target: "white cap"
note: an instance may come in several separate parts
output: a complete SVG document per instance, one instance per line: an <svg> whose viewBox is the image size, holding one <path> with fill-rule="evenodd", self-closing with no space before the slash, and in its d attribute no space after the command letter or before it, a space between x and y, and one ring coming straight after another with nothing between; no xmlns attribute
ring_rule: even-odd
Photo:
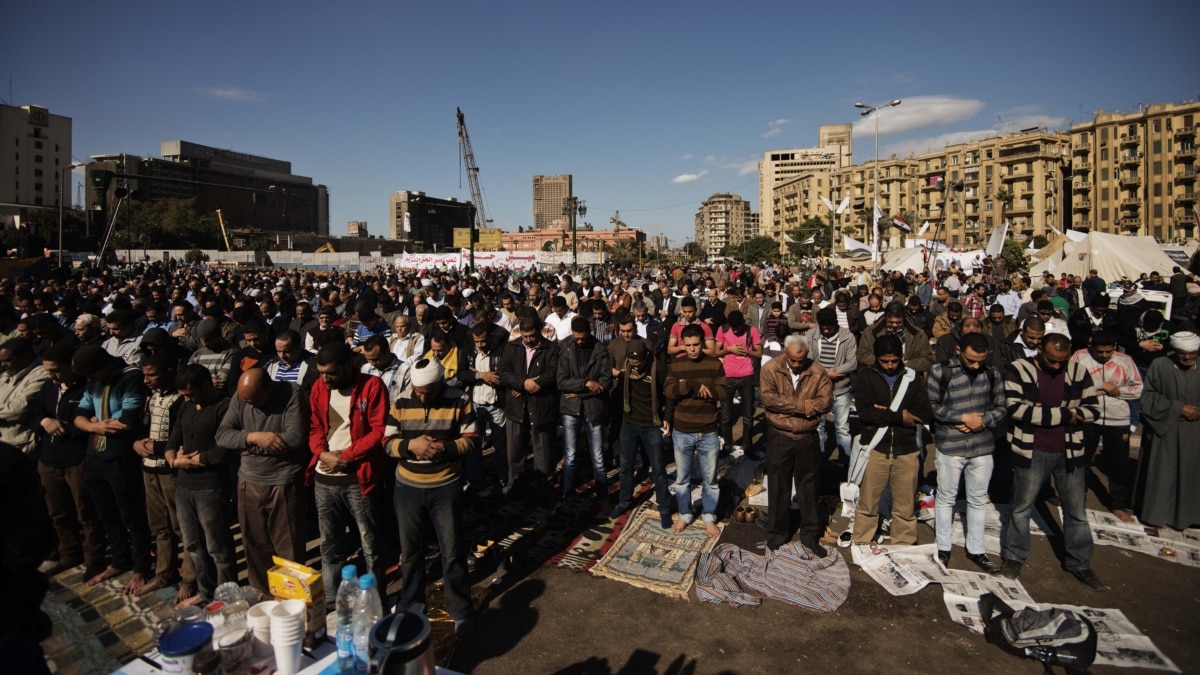
<svg viewBox="0 0 1200 675"><path fill-rule="evenodd" d="M417 386L419 387L428 386L442 380L444 375L444 370L441 364L437 360L426 358L422 358L412 366L410 377L412 386Z"/></svg>

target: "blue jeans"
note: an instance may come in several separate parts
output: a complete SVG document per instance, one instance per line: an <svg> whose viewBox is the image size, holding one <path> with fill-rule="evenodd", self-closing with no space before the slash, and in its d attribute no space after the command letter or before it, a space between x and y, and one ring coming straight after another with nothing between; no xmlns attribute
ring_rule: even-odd
<svg viewBox="0 0 1200 675"><path fill-rule="evenodd" d="M402 552L402 583L400 603L403 607L417 603L426 604L425 531L432 530L437 539L441 554L444 586L444 607L454 620L461 621L472 618L474 613L470 595L465 549L462 507L462 480L457 480L447 485L435 488L420 488L397 482L392 496L399 527Z"/></svg>
<svg viewBox="0 0 1200 675"><path fill-rule="evenodd" d="M237 582L235 546L232 536L231 526L225 511L226 491L221 489L195 490L177 487L175 493L176 512L181 532L185 554L191 558L196 578L196 589L202 599L211 600L216 586L229 581Z"/></svg>
<svg viewBox="0 0 1200 675"><path fill-rule="evenodd" d="M850 392L833 397L833 419L832 424L837 445L843 458L849 458L851 451L851 439L849 423L850 405ZM817 427L820 452L824 457L826 450L826 427L831 424L823 415L821 423Z"/></svg>
<svg viewBox="0 0 1200 675"><path fill-rule="evenodd" d="M681 519L686 523L690 523L694 518L691 495L691 477L694 457L699 464L703 483L702 494L702 517L705 522L716 522L716 510L719 498L719 490L716 480L716 469L720 445L718 433L682 433L678 431L672 431L672 438L675 450L676 475L675 494Z"/></svg>
<svg viewBox="0 0 1200 675"><path fill-rule="evenodd" d="M334 607L341 578L341 569L345 566L347 558L361 545L365 567L379 579L384 578L378 534L379 520L374 495L364 496L357 482L351 485L331 485L315 482L315 502L321 539L322 576L326 581L325 597L327 607ZM359 542L352 541L348 531L353 524L359 534Z"/></svg>
<svg viewBox="0 0 1200 675"><path fill-rule="evenodd" d="M1071 572L1089 569L1093 546L1092 534L1086 517L1085 504L1087 471L1082 466L1067 470L1065 454L1034 450L1030 467L1014 466L1014 493L1008 534L1003 553L1003 559L1024 562L1030 551L1030 515L1034 504L1042 488L1052 475L1061 501L1066 559L1063 568Z"/></svg>
<svg viewBox="0 0 1200 675"><path fill-rule="evenodd" d="M938 452L935 457L938 480L935 504L935 522L937 547L939 551L950 551L953 514L960 478L965 475L967 499L967 513L964 525L967 552L972 555L985 554L984 539L984 529L986 522L987 491L993 467L993 458L991 454L969 458L950 455Z"/></svg>
<svg viewBox="0 0 1200 675"><path fill-rule="evenodd" d="M737 404L740 408L739 413L742 419L742 447L745 452L750 452L753 425L754 403L754 387L757 381L752 376L727 378L727 396L721 403L720 410L719 425L721 436L726 441L727 451L731 451L733 443L734 405L734 397L740 395L741 401Z"/></svg>
<svg viewBox="0 0 1200 675"><path fill-rule="evenodd" d="M661 514L670 515L670 497L662 454L663 450L663 437L661 428L652 426L646 427L635 425L627 420L622 423L619 436L620 478L620 494L619 505L626 509L632 504L633 482L633 466L636 458L638 441L640 440L649 459L658 507Z"/></svg>
<svg viewBox="0 0 1200 675"><path fill-rule="evenodd" d="M605 426L604 422L592 422L580 417L569 415L562 415L562 422L564 433L564 450L563 483L564 497L572 497L576 490L575 481L578 434L581 427L585 434L592 463L595 493L599 496L605 496L607 492L607 478L603 454L603 431Z"/></svg>

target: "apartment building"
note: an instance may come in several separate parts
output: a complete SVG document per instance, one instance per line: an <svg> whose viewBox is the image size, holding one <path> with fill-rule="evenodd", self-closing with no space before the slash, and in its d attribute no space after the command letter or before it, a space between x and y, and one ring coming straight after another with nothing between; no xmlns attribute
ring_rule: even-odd
<svg viewBox="0 0 1200 675"><path fill-rule="evenodd" d="M777 217L775 208L774 189L781 184L795 179L804 174L833 171L852 164L852 141L853 129L851 124L823 125L819 126L817 147L767 151L759 163L759 206L760 232L781 241L785 226Z"/></svg>
<svg viewBox="0 0 1200 675"><path fill-rule="evenodd" d="M21 206L57 206L61 203L70 206L72 199L70 178L72 139L72 118L50 113L46 108L34 105L20 106L0 105L0 144L7 150L0 157L0 204L7 204L3 213L18 214Z"/></svg>
<svg viewBox="0 0 1200 675"><path fill-rule="evenodd" d="M715 193L702 203L695 217L695 240L706 254L712 256L719 255L726 247L738 245L759 235L760 222L757 214L751 211L750 203L737 194L727 193Z"/></svg>
<svg viewBox="0 0 1200 675"><path fill-rule="evenodd" d="M1071 204L1070 224L1074 229L1153 236L1163 242L1196 237L1196 183L1197 169L1196 128L1200 113L1200 101L1150 104L1137 111L1124 113L1098 111L1091 121L1075 124L1070 128L1071 172L1070 178Z"/></svg>
<svg viewBox="0 0 1200 675"><path fill-rule="evenodd" d="M550 176L534 175L532 181L533 213L533 230L539 230L549 228L570 228L571 219L564 211L569 198L573 196L572 174Z"/></svg>

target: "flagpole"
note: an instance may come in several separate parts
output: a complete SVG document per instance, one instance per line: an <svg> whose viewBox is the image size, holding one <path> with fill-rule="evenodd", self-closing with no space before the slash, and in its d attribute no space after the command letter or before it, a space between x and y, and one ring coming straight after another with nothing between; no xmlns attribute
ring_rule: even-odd
<svg viewBox="0 0 1200 675"><path fill-rule="evenodd" d="M870 106L863 103L855 103L855 107L860 109L863 117L875 112L875 155L874 162L875 166L874 175L874 207L873 216L874 220L872 253L873 269L873 277L878 277L879 260L878 223L880 210L878 196L879 153L878 149L879 133L879 116L878 112L881 108L899 106L901 99L895 99L886 103L875 106Z"/></svg>

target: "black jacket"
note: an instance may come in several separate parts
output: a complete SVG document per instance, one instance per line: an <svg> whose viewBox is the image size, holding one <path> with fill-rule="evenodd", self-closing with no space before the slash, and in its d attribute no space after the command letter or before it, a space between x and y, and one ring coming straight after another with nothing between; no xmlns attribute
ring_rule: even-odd
<svg viewBox="0 0 1200 675"><path fill-rule="evenodd" d="M556 375L558 388L561 395L559 406L561 414L581 417L593 423L606 420L612 380L612 360L605 345L593 337L589 337L591 344L590 353L584 362L584 352L572 337L559 344L559 361ZM602 388L601 393L592 393L586 386L586 381L596 381ZM565 394L577 394L568 399Z"/></svg>
<svg viewBox="0 0 1200 675"><path fill-rule="evenodd" d="M522 341L513 342L507 345L497 371L503 386L507 389L504 406L506 418L510 424L520 424L527 420L536 426L540 426L558 422L558 409L559 393L557 387L558 345L540 336L531 363L526 367L526 351ZM536 393L528 393L524 388L525 379L534 378L541 389Z"/></svg>
<svg viewBox="0 0 1200 675"><path fill-rule="evenodd" d="M923 422L928 423L932 421L933 413L924 382L919 372L909 385L899 408L894 413L890 408L893 395L899 387L903 378L898 377L893 386L889 388L882 372L877 367L873 366L859 371L854 387L854 396L861 424L861 443L869 444L879 428L884 426L888 429L873 451L893 455L903 455L917 452L915 426L903 426L902 411L906 410Z"/></svg>

